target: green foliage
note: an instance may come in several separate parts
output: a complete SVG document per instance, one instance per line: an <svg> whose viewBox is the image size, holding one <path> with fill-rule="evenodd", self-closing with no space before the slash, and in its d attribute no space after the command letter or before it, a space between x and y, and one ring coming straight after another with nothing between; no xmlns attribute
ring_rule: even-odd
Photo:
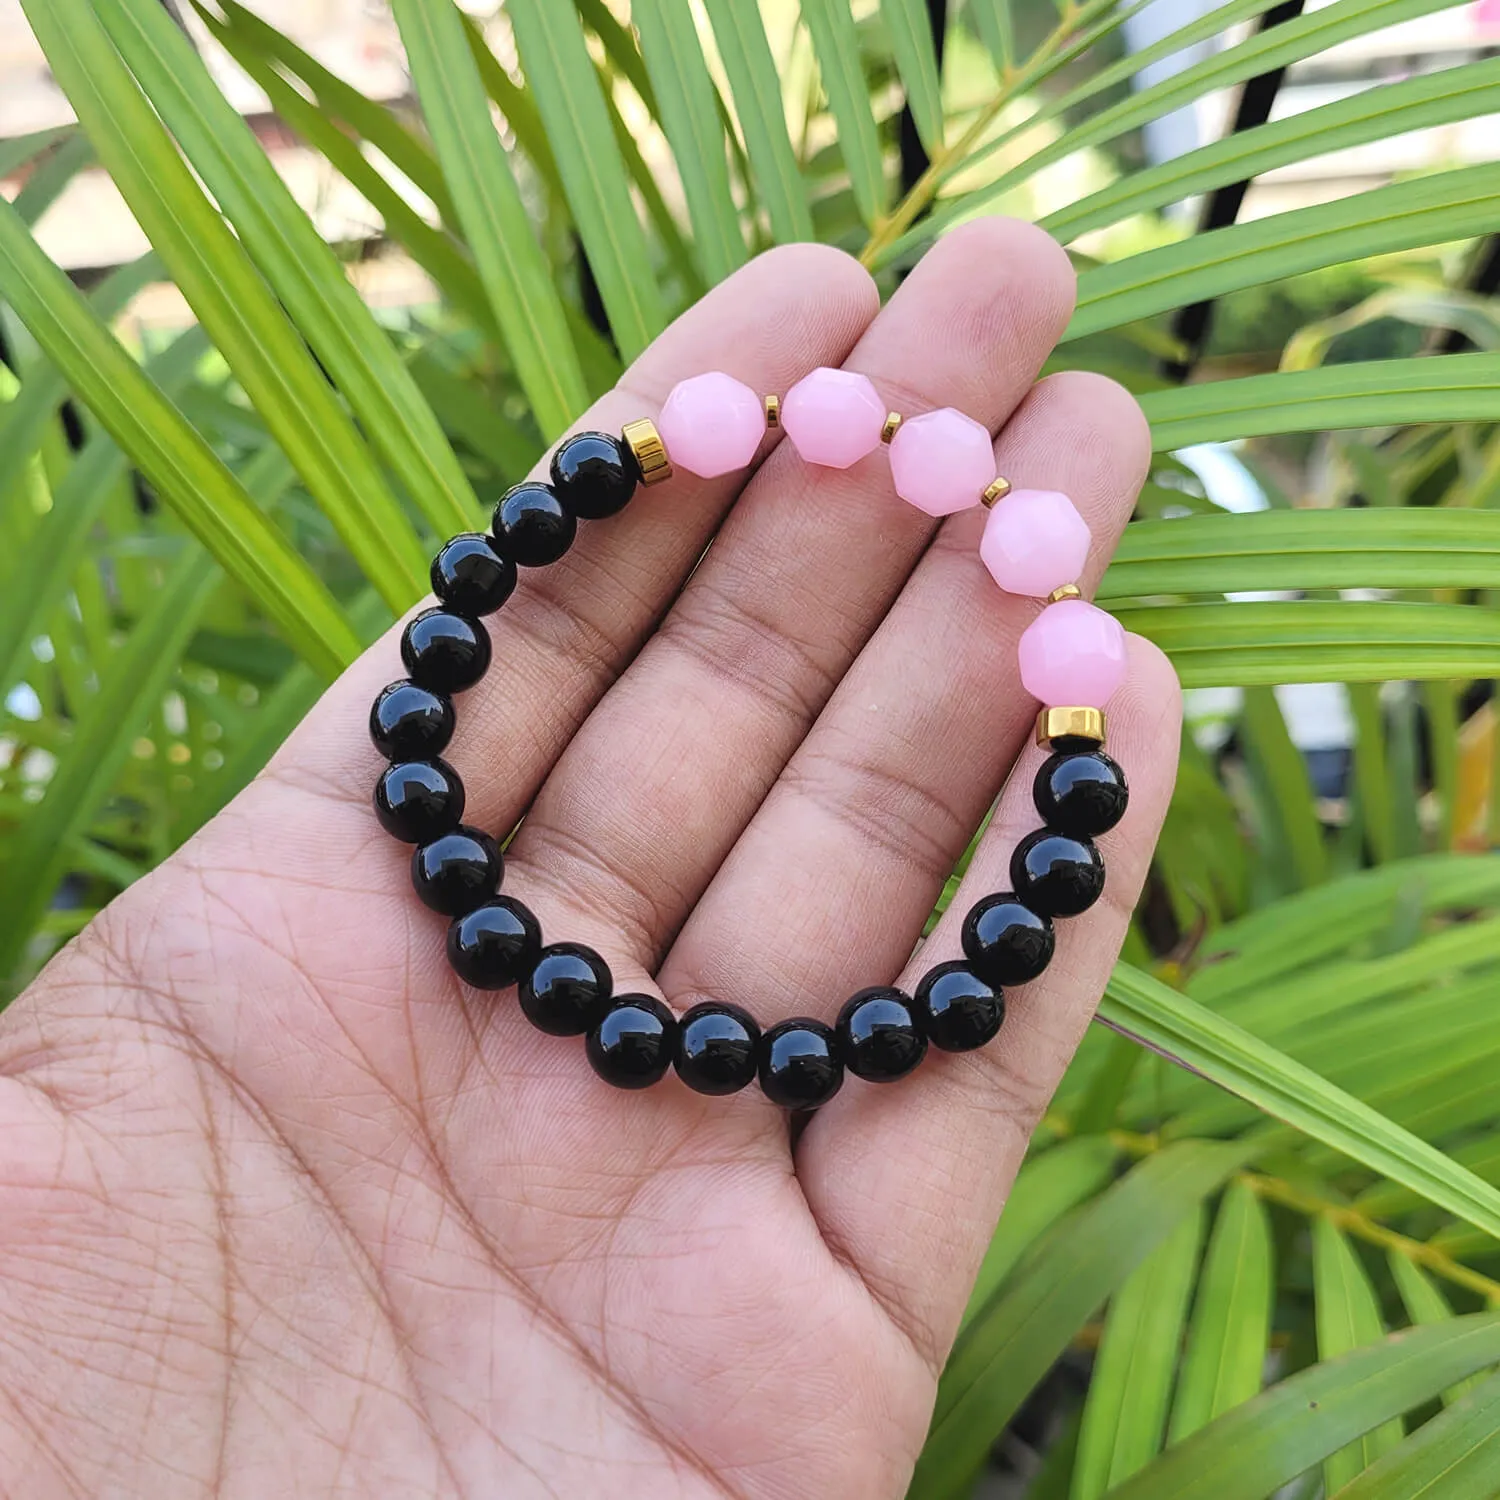
<svg viewBox="0 0 1500 1500"><path fill-rule="evenodd" d="M978 1274L912 1488L922 1500L964 1496L1020 1408L1043 1388L1061 1430L1031 1493L1083 1500L1259 1500L1286 1484L1356 1500L1499 1493L1500 1307L1499 871L1494 724L1472 706L1500 664L1500 320L1494 302L1454 284L1455 243L1500 232L1500 180L1493 165L1452 167L1192 237L1158 215L1187 197L1400 132L1476 120L1500 108L1500 61L1463 63L1354 94L1137 171L1122 170L1142 126L1187 102L1447 5L1447 0L1341 0L1248 34L1271 0L1230 0L1139 54L1121 55L1124 0L1033 7L965 0L939 58L921 0L633 0L515 0L480 25L448 0L392 0L416 106L370 100L234 0L194 0L196 39L222 45L383 227L377 254L409 256L438 290L434 305L378 320L158 0L25 0L25 10L82 127L0 142L0 171L25 183L0 213L0 313L17 368L0 377L0 982L9 994L98 908L183 841L258 771L332 673L420 589L433 536L470 525L686 303L766 244L818 237L857 251L885 288L944 229L995 205L1025 212L1044 168L1082 162L1088 186L1041 221L1078 255L1079 306L1057 364L1106 370L1132 383L1152 424L1156 466L1099 598L1171 655L1186 686L1244 690L1226 714L1229 750L1192 736L1149 889L1094 1029L1064 1081ZM96 161L111 174L155 248L83 296L39 248L32 226L80 169ZM1276 687L1350 683L1353 767L1338 797L1319 796ZM1251 515L1221 512L1174 451L1231 442L1271 505ZM175 337L132 348L115 327L142 286L172 280L197 321ZM1180 307L1221 299L1201 378L1174 386L1159 373ZM1129 86L1144 65L1221 34L1239 38L1146 89ZM931 165L902 186L897 104L906 103ZM1093 1352L1082 1400L1043 1385L1054 1363ZM1431 333L1456 327L1478 352L1440 355Z"/></svg>

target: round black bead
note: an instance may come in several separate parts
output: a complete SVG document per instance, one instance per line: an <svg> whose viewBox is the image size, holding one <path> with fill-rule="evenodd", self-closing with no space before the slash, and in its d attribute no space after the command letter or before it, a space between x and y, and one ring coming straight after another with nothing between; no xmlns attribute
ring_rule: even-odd
<svg viewBox="0 0 1500 1500"><path fill-rule="evenodd" d="M450 964L461 979L473 987L486 990L502 990L516 984L530 974L541 952L541 931L539 922L529 909L514 898L500 896L455 919L448 932L447 949Z"/></svg>
<svg viewBox="0 0 1500 1500"><path fill-rule="evenodd" d="M966 915L961 934L961 946L973 970L996 987L1021 984L1038 977L1052 960L1056 937L1050 920L1027 907L1011 893L998 893L981 898Z"/></svg>
<svg viewBox="0 0 1500 1500"><path fill-rule="evenodd" d="M1048 826L1076 837L1094 838L1114 828L1124 815L1128 802L1128 788L1122 768L1110 757L1098 749L1080 753L1055 753L1041 766L1034 781L1033 795L1036 808Z"/></svg>
<svg viewBox="0 0 1500 1500"><path fill-rule="evenodd" d="M491 644L487 629L475 620L439 606L421 612L409 622L402 636L401 654L408 671L415 681L434 690L450 694L471 687L484 676L491 663Z"/></svg>
<svg viewBox="0 0 1500 1500"><path fill-rule="evenodd" d="M754 1079L757 1069L757 1048L760 1038L759 1028L748 1014L734 1005L707 1001L691 1008L680 1018L674 1063L678 1074L689 1087L704 1095L725 1095L737 1092Z"/></svg>
<svg viewBox="0 0 1500 1500"><path fill-rule="evenodd" d="M549 485L532 481L517 485L503 495L497 505L492 526L497 548L504 555L522 566L537 567L548 565L563 557L576 536L576 522Z"/></svg>
<svg viewBox="0 0 1500 1500"><path fill-rule="evenodd" d="M415 844L430 841L457 827L461 822L465 804L465 789L456 771L442 759L398 762L388 766L375 785L374 802L377 817L385 831L401 841Z"/></svg>
<svg viewBox="0 0 1500 1500"><path fill-rule="evenodd" d="M1001 991L980 978L966 962L954 960L937 965L921 979L914 993L915 1008L927 1037L934 1046L949 1052L969 1051L984 1046L997 1034L1004 1020L1005 1006Z"/></svg>
<svg viewBox="0 0 1500 1500"><path fill-rule="evenodd" d="M1101 854L1090 841L1043 828L1024 838L1012 855L1010 876L1017 893L1025 905L1048 916L1075 916L1090 908L1104 890L1105 870Z"/></svg>
<svg viewBox="0 0 1500 1500"><path fill-rule="evenodd" d="M377 750L389 760L431 759L441 753L452 738L456 722L453 704L447 696L408 680L391 683L382 690L372 706L369 722L370 736Z"/></svg>
<svg viewBox="0 0 1500 1500"><path fill-rule="evenodd" d="M558 1036L582 1035L590 1031L609 1005L613 983L611 972L601 955L580 943L556 943L543 948L530 974L519 983L518 998L522 1011L539 1030Z"/></svg>
<svg viewBox="0 0 1500 1500"><path fill-rule="evenodd" d="M500 555L488 537L479 533L465 533L453 537L439 552L431 564L430 578L433 591L447 606L463 615L478 618L498 610L517 587L517 568L513 561Z"/></svg>
<svg viewBox="0 0 1500 1500"><path fill-rule="evenodd" d="M585 1049L590 1065L603 1080L619 1088L641 1089L660 1081L673 1060L677 1022L668 1008L653 997L637 994L618 997L588 1034Z"/></svg>
<svg viewBox="0 0 1500 1500"><path fill-rule="evenodd" d="M836 1025L841 1055L847 1068L857 1076L871 1082L891 1082L908 1075L923 1060L928 1042L916 1019L911 1001L898 989L875 986L856 993L843 1007Z"/></svg>
<svg viewBox="0 0 1500 1500"><path fill-rule="evenodd" d="M551 484L564 507L573 516L585 519L601 519L618 513L631 499L637 485L637 475L633 461L620 439L601 432L584 432L567 439L554 454L551 466Z"/></svg>
<svg viewBox="0 0 1500 1500"><path fill-rule="evenodd" d="M502 857L496 840L481 830L466 825L417 847L412 856L411 869L413 885L422 901L433 910L449 916L465 915L495 895L503 873Z"/></svg>
<svg viewBox="0 0 1500 1500"><path fill-rule="evenodd" d="M844 1069L834 1031L819 1021L805 1018L791 1018L773 1027L761 1037L758 1072L762 1090L770 1101L788 1109L813 1109L826 1104L842 1086Z"/></svg>

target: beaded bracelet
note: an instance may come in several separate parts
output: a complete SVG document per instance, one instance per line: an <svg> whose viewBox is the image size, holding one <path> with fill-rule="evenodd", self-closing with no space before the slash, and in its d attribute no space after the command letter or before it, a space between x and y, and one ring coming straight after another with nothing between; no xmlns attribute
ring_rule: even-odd
<svg viewBox="0 0 1500 1500"><path fill-rule="evenodd" d="M767 1098L788 1109L815 1109L838 1093L846 1070L867 1081L888 1082L912 1072L931 1045L955 1053L982 1047L1000 1031L1005 1012L1003 989L1039 977L1055 951L1052 918L1081 914L1101 896L1106 872L1094 839L1119 823L1129 796L1123 771L1104 751L1104 705L1125 676L1125 633L1112 617L1082 599L1077 582L1089 549L1089 528L1067 497L1055 492L1016 489L995 474L991 436L983 426L949 407L911 418L887 411L865 375L819 368L793 387L782 402L717 371L685 380L672 390L658 419L629 422L618 437L587 431L567 439L553 455L550 483L519 483L498 501L490 535L463 534L446 543L432 564L431 583L440 604L415 615L404 631L400 652L409 676L381 691L370 713L371 739L389 763L374 788L375 813L390 835L415 845L410 872L421 901L452 920L446 941L450 964L464 982L483 991L517 987L521 1011L544 1033L585 1036L588 1060L602 1079L621 1088L646 1088L673 1067L688 1087L707 1095L732 1095L757 1077ZM990 510L978 551L1002 589L1048 600L1018 643L1022 685L1045 705L1037 717L1036 741L1053 752L1034 778L1033 799L1045 825L1021 840L1009 864L1012 890L983 897L968 913L962 926L963 959L936 964L908 996L890 985L861 990L844 1005L835 1026L798 1016L761 1031L749 1014L729 1003L699 1003L678 1019L657 998L614 993L611 972L601 955L577 942L544 943L538 919L519 900L499 893L504 864L497 840L462 821L466 794L457 773L441 757L456 727L452 695L478 683L491 663L491 639L481 619L504 605L516 586L518 568L551 565L569 550L578 522L621 512L638 487L670 480L674 464L709 479L751 464L767 429L780 426L807 462L845 469L886 443L897 494L935 518L981 503Z"/></svg>

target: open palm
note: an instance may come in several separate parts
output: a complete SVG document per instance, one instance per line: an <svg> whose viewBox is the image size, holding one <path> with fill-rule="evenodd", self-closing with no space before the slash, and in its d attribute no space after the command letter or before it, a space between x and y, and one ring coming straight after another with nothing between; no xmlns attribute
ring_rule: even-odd
<svg viewBox="0 0 1500 1500"><path fill-rule="evenodd" d="M1014 992L1002 1036L982 1053L939 1056L893 1089L852 1083L799 1133L756 1092L704 1100L671 1078L645 1094L617 1094L589 1072L577 1043L532 1031L510 996L467 991L446 968L442 924L411 895L404 851L381 834L368 807L378 761L363 728L370 698L400 670L392 637L347 671L259 780L173 859L115 903L0 1021L0 1493L51 1495L896 1496L905 1488L968 1287L1030 1133L1091 1012L1125 932L1172 782L1179 710L1171 670L1151 647L1132 639L1130 677L1111 708L1111 749L1133 781L1129 816L1104 842L1110 881L1097 909L1060 929L1057 959L1041 980ZM1030 826L1031 702L1018 685L1013 645L1036 605L996 591L974 550L982 512L935 523L894 498L880 453L844 473L809 468L783 446L751 475L646 489L490 618L496 668L464 701L451 757L469 788L467 820L500 832L527 818L508 855L506 887L537 911L547 935L598 947L623 989L743 1004L765 1024L793 1012L830 1015L852 989L900 977L947 874L1015 766L957 904L1002 886L1010 847ZM675 381L711 368L778 391L818 364L859 368L899 410L955 405L996 430L1000 472L1073 495L1096 537L1086 584L1096 582L1145 470L1148 435L1129 395L1094 375L1035 377L1071 311L1071 270L1038 230L991 219L941 241L884 309L857 264L832 250L793 246L760 258L682 317L584 421L608 429L655 411ZM928 939L922 965L959 953L952 916Z"/></svg>

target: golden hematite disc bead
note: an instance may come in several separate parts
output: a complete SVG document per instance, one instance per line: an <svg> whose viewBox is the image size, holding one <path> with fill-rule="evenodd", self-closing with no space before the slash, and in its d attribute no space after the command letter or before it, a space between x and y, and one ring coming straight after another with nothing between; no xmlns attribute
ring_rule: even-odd
<svg viewBox="0 0 1500 1500"><path fill-rule="evenodd" d="M1100 709L1092 707L1044 707L1036 718L1036 744L1045 749L1056 739L1079 739L1102 745L1105 740L1105 717Z"/></svg>
<svg viewBox="0 0 1500 1500"><path fill-rule="evenodd" d="M643 483L648 486L671 479L673 471L665 446L654 422L649 419L641 419L622 426L621 436L632 455L641 474Z"/></svg>
<svg viewBox="0 0 1500 1500"><path fill-rule="evenodd" d="M981 501L985 508L991 508L1008 494L1012 488L1011 482L1001 476L997 476L982 492Z"/></svg>
<svg viewBox="0 0 1500 1500"><path fill-rule="evenodd" d="M887 415L881 433L881 440L883 444L889 445L902 424L904 419L901 413L891 410Z"/></svg>
<svg viewBox="0 0 1500 1500"><path fill-rule="evenodd" d="M767 394L764 399L765 417L768 430L773 430L779 427L780 421L781 404L779 395L773 394Z"/></svg>
<svg viewBox="0 0 1500 1500"><path fill-rule="evenodd" d="M1067 583L1051 591L1047 597L1049 603L1057 603L1067 600L1076 600L1082 597L1080 587L1075 583Z"/></svg>

